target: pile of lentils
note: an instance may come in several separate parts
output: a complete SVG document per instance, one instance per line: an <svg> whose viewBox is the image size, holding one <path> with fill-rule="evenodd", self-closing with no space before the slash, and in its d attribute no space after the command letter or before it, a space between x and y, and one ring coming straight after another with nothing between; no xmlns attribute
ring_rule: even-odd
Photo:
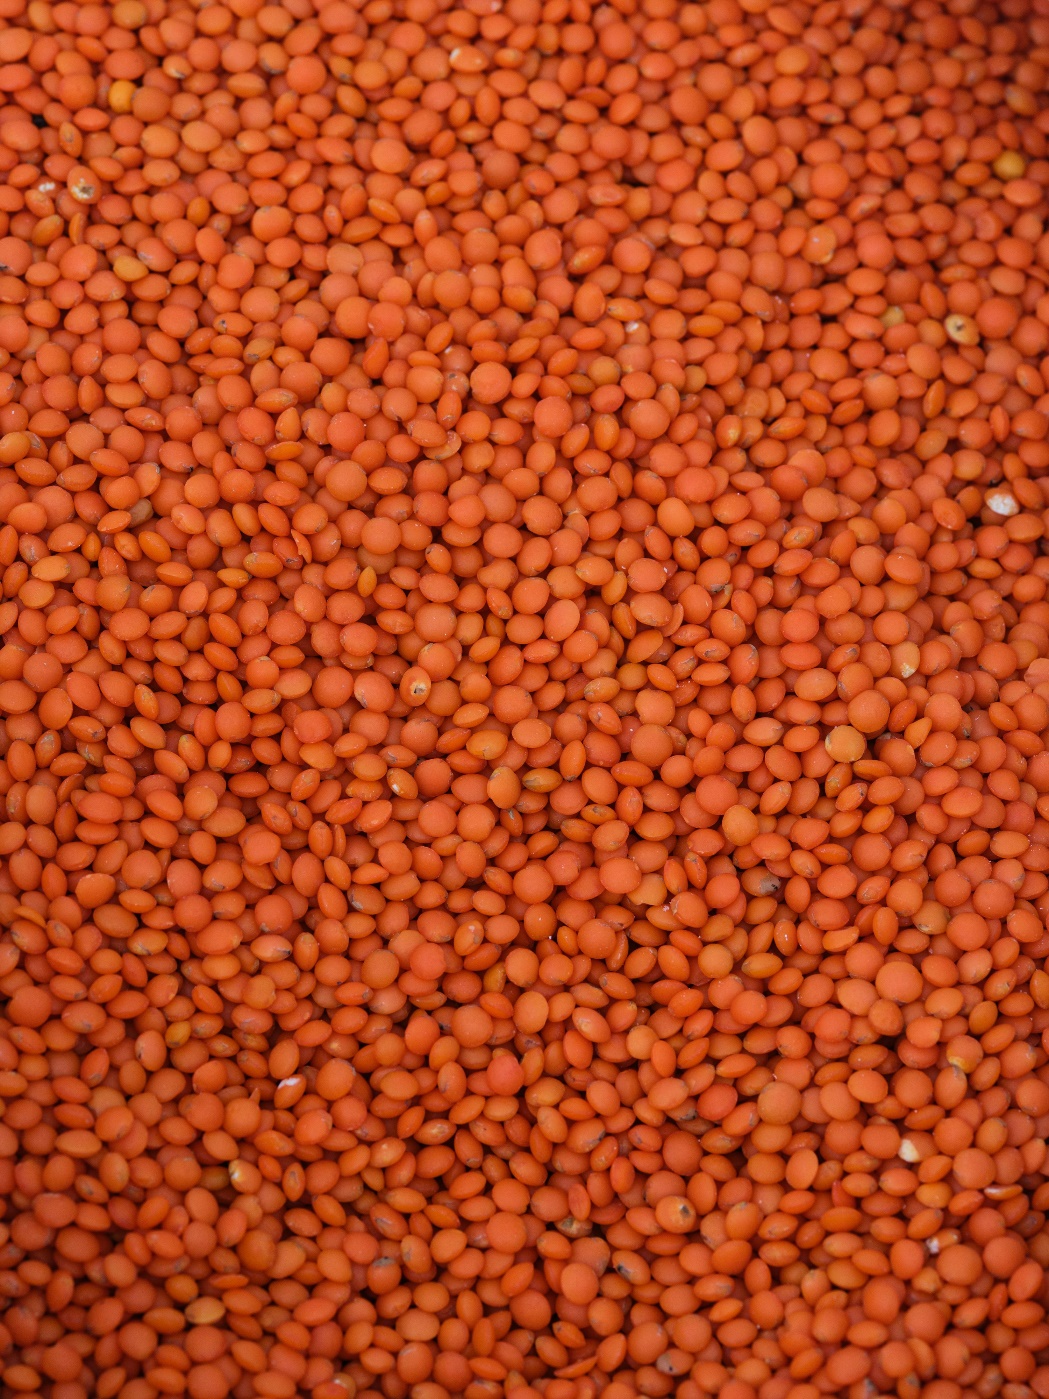
<svg viewBox="0 0 1049 1399"><path fill-rule="evenodd" d="M1049 3L1018 0L0 0L0 1387L14 1399L1049 1399Z"/></svg>

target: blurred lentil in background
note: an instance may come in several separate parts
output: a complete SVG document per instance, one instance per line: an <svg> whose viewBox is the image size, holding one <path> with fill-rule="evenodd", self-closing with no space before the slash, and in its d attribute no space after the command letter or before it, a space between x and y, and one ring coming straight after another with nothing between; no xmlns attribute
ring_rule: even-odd
<svg viewBox="0 0 1049 1399"><path fill-rule="evenodd" d="M1049 1055L1049 440L1049 8L1044 0L601 0L0 1L0 1245L0 1382L4 1395L60 1399L702 1399L1049 1399Z"/></svg>

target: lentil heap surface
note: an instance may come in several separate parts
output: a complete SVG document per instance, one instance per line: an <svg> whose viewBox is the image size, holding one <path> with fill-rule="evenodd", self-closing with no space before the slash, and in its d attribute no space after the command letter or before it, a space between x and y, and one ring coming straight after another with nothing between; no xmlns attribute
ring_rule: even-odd
<svg viewBox="0 0 1049 1399"><path fill-rule="evenodd" d="M1049 861L1049 7L1044 0L609 0L0 1L0 711L0 1377L4 1395L53 1399L634 1399L875 1399L1048 1399Z"/></svg>

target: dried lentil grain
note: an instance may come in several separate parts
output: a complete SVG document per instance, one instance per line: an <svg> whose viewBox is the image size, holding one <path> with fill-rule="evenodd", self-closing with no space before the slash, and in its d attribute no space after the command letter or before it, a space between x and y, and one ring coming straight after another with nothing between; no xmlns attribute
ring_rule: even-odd
<svg viewBox="0 0 1049 1399"><path fill-rule="evenodd" d="M1049 19L1040 0L813 3L370 0L1 2L0 111L0 1372L4 1393L56 1399L494 1399L701 1398L1045 1399L1049 1392L1049 933L1049 293Z"/></svg>

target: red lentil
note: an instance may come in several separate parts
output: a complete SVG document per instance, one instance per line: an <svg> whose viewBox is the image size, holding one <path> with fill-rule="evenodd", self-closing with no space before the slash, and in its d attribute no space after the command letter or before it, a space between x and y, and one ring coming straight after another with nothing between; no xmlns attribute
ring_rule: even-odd
<svg viewBox="0 0 1049 1399"><path fill-rule="evenodd" d="M504 0L0 1L0 1380L5 1394L57 1399L636 1399L874 1399L1049 1399L1049 442L1049 16L1042 1Z"/></svg>

